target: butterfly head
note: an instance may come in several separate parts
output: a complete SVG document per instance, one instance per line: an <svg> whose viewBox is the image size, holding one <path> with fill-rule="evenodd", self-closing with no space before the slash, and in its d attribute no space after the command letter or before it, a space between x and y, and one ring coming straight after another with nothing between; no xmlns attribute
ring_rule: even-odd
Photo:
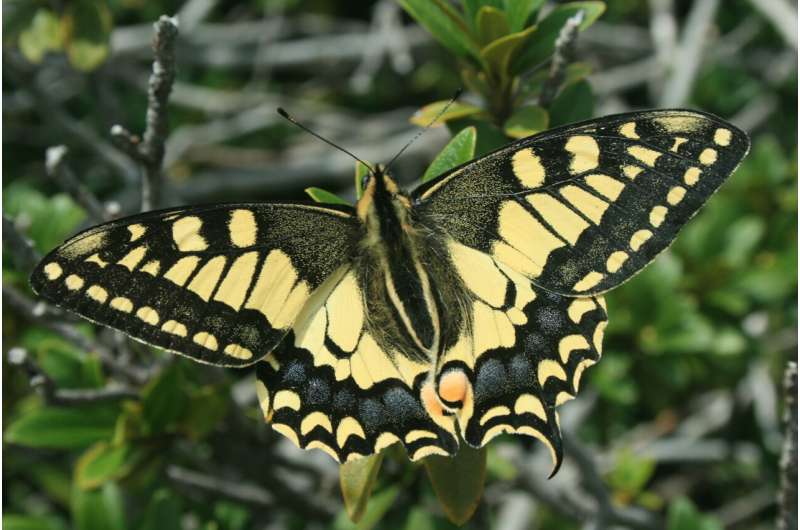
<svg viewBox="0 0 800 530"><path fill-rule="evenodd" d="M379 164L364 176L362 180L362 186L363 194L356 206L359 218L365 222L371 213L385 212L399 209L409 209L411 204L408 196L387 173L385 166Z"/></svg>

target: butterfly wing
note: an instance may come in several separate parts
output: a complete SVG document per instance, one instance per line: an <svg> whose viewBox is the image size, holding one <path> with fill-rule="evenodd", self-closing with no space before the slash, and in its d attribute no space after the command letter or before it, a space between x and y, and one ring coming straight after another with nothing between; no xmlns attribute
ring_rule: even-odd
<svg viewBox="0 0 800 530"><path fill-rule="evenodd" d="M555 472L561 464L562 450L557 407L577 394L584 370L599 360L606 321L605 303L602 297L567 297L537 288L528 278L489 255L451 240L446 248L467 298L468 317L457 341L443 352L437 362L436 375L438 394L453 406L462 437L472 447L482 446L501 433L517 433L535 437L544 443L552 456Z"/></svg>
<svg viewBox="0 0 800 530"><path fill-rule="evenodd" d="M316 291L294 323L290 332L266 361L258 364L258 390L260 404L265 417L272 427L302 448L322 450L338 461L343 462L375 453L396 442L403 443L411 460L417 460L431 454L451 455L458 446L453 418L426 407L425 401L436 406L430 385L425 387L431 367L430 363L410 359L379 344L380 330L371 325L359 270L346 266L334 274Z"/></svg>
<svg viewBox="0 0 800 530"><path fill-rule="evenodd" d="M242 366L254 363L269 353L284 337L313 290L350 257L357 238L358 224L350 208L296 204L259 203L180 208L147 213L96 226L71 238L46 256L31 275L32 288L42 297L95 322L115 328L139 340L208 363L229 366Z"/></svg>
<svg viewBox="0 0 800 530"><path fill-rule="evenodd" d="M472 301L471 315L459 341L439 359L436 378L440 396L456 383L460 400L456 414L463 439L477 448L504 431L534 436L548 445L557 470L561 460L561 440L555 407L576 395L584 369L599 360L607 315L601 294L630 278L670 244L678 232L738 164L749 148L746 134L710 115L689 111L653 111L613 116L565 127L522 140L462 166L418 188L413 194L415 215L446 241L450 260Z"/></svg>
<svg viewBox="0 0 800 530"><path fill-rule="evenodd" d="M491 255L531 279L538 287L569 296L586 296L604 292L632 277L673 241L678 232L734 170L750 148L747 134L714 116L693 111L669 110L622 114L563 127L519 141L458 168L420 187L414 193L417 213L443 229L458 242Z"/></svg>

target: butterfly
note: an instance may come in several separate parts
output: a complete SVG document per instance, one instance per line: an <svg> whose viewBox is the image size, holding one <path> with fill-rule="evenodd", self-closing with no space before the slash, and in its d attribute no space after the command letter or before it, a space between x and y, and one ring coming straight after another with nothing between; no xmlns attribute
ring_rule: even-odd
<svg viewBox="0 0 800 530"><path fill-rule="evenodd" d="M341 463L372 454L399 441L413 461L435 454L454 455L461 441L478 448L502 432L534 436L548 448L556 471L563 457L557 407L577 395L585 369L600 360L607 315L603 294L632 277L672 243L678 232L735 169L750 148L746 133L710 114L685 110L658 110L614 115L562 127L520 140L453 169L407 193L379 166L366 174L356 207L296 202L264 202L182 207L145 213L99 225L74 236L44 258L32 275L31 284L39 295L90 320L122 331L136 339L208 364L232 367L256 366L258 399L266 421L302 449L319 448Z"/></svg>

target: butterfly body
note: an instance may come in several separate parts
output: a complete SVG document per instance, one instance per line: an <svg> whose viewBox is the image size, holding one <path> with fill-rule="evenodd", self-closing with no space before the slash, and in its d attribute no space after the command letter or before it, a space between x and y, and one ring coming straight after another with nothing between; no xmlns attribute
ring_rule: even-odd
<svg viewBox="0 0 800 530"><path fill-rule="evenodd" d="M75 236L47 256L32 274L32 285L39 294L94 321L120 329L140 340L205 362L227 366L257 366L259 403L272 427L301 447L321 449L340 462L375 453L399 441L414 461L432 454L453 455L461 441L478 448L501 433L525 434L544 442L558 468L562 454L557 407L577 394L584 370L600 359L607 316L602 294L633 276L671 243L678 231L731 174L750 148L746 134L716 117L695 111L669 110L621 114L559 128L511 144L450 171L406 194L380 167L370 173L356 207L315 204L275 203L225 204L150 212L95 227Z"/></svg>

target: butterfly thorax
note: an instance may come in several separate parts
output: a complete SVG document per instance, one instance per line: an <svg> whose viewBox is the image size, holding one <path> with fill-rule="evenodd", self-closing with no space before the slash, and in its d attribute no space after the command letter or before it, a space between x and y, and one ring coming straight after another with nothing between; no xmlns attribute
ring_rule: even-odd
<svg viewBox="0 0 800 530"><path fill-rule="evenodd" d="M385 331L395 331L397 335L393 342L399 343L399 350L412 356L435 358L440 347L440 310L433 281L426 268L424 257L426 241L424 230L412 218L410 199L391 178L378 170L368 181L362 197L357 206L357 211L364 227L360 258L368 262L368 266L359 268L369 272L363 280L368 305L377 308L371 314L374 325L379 326ZM382 314L378 307L387 308Z"/></svg>

